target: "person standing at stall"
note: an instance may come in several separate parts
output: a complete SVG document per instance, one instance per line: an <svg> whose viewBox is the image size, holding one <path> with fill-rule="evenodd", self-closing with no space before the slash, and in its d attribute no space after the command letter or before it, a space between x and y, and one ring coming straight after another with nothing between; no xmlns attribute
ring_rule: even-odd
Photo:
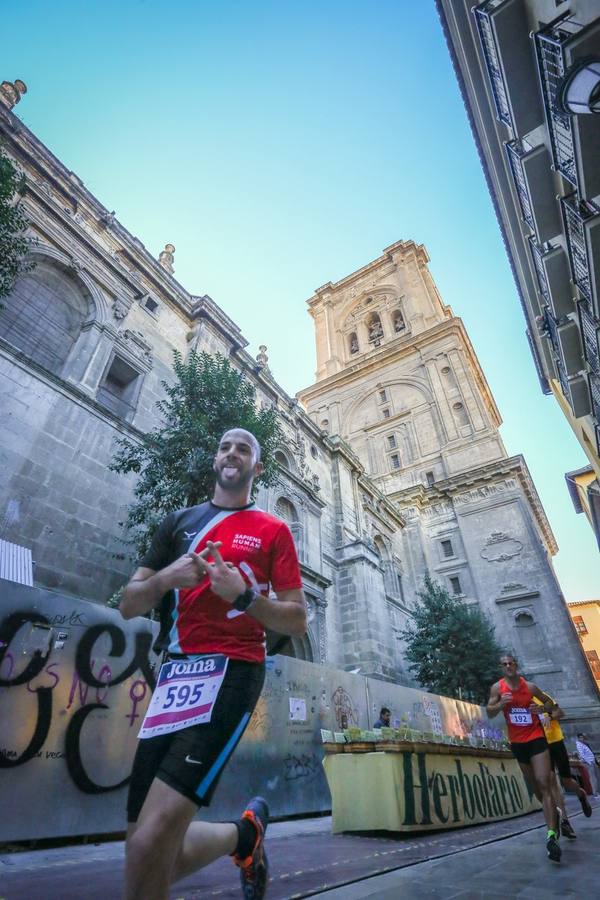
<svg viewBox="0 0 600 900"><path fill-rule="evenodd" d="M557 704L533 683L527 681L518 673L518 662L512 654L504 654L499 660L505 675L492 686L487 707L488 715L492 718L502 711L506 720L511 750L525 777L534 788L536 795L541 798L547 828L546 847L548 857L553 861L559 862L561 855L559 843L560 832L559 814L554 801L552 786L553 774L547 740L533 702L534 698L538 698L546 711L551 712Z"/></svg>
<svg viewBox="0 0 600 900"><path fill-rule="evenodd" d="M161 638L169 645L142 728L130 782L126 850L125 900L168 900L170 884L228 853L239 867L244 900L263 900L269 876L263 838L268 822L268 803L258 796L249 802L236 823L191 822L199 807L208 806L220 777L246 727L261 692L265 674L265 626L288 635L303 635L306 630L305 602L298 561L291 533L284 522L258 508L251 500L252 482L262 471L260 446L253 435L242 429L232 429L222 436L213 464L217 482L211 502L170 513L158 527L149 550L123 592L120 610L125 619L144 614L161 602ZM271 586L277 599L268 597Z"/></svg>

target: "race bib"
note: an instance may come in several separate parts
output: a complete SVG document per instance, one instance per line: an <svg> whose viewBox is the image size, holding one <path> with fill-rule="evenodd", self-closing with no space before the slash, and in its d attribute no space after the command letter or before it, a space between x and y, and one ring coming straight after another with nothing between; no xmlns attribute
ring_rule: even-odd
<svg viewBox="0 0 600 900"><path fill-rule="evenodd" d="M512 707L509 713L509 719L512 724L518 726L532 725L532 715L527 708Z"/></svg>
<svg viewBox="0 0 600 900"><path fill-rule="evenodd" d="M209 722L216 699L227 670L228 658L221 654L213 654L186 660L171 660L162 665L159 674L157 684L140 730L138 737L144 739L166 734L197 724Z"/></svg>

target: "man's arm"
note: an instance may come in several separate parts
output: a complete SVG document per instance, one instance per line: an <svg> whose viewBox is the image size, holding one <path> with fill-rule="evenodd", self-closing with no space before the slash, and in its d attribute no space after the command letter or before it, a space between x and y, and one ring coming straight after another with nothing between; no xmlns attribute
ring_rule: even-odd
<svg viewBox="0 0 600 900"><path fill-rule="evenodd" d="M486 707L487 713L490 718L494 718L511 700L511 696L505 695L501 696L500 692L499 683L495 683L491 688L489 700Z"/></svg>
<svg viewBox="0 0 600 900"><path fill-rule="evenodd" d="M307 624L304 591L300 588L276 592L277 601L259 594L245 612L266 627L283 634L300 637L306 633ZM206 570L211 582L211 589L224 600L232 605L235 601L246 590L247 585L238 569L230 563L224 561L219 552L218 546L209 541L205 552L212 555L214 562L205 564Z"/></svg>
<svg viewBox="0 0 600 900"><path fill-rule="evenodd" d="M553 699L533 683L529 682L526 682L527 686L531 692L533 696L540 700L542 702L544 710L551 714L558 705ZM534 708L532 711L537 712Z"/></svg>
<svg viewBox="0 0 600 900"><path fill-rule="evenodd" d="M303 590L301 588L277 592L277 601L268 597L260 596L252 603L247 612L264 626L274 631L291 636L303 636L307 631L306 603Z"/></svg>
<svg viewBox="0 0 600 900"><path fill-rule="evenodd" d="M193 587L201 583L207 573L204 557L211 551L206 549L199 553L194 552L185 554L158 572L150 568L140 567L136 570L124 590L119 607L122 616L126 619L145 614L153 608L169 590L176 588ZM219 548L222 544L218 542L213 547Z"/></svg>

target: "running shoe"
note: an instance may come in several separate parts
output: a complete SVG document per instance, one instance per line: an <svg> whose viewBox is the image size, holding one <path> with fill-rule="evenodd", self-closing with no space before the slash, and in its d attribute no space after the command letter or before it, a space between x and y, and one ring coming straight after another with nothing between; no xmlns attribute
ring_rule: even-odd
<svg viewBox="0 0 600 900"><path fill-rule="evenodd" d="M569 820L563 818L561 825L561 835L571 840L575 840L577 836Z"/></svg>
<svg viewBox="0 0 600 900"><path fill-rule="evenodd" d="M558 841L558 835L552 830L548 830L546 843L547 855L552 861L559 862L561 857L561 850Z"/></svg>
<svg viewBox="0 0 600 900"><path fill-rule="evenodd" d="M586 793L584 792L579 798L582 808L583 812L586 817L591 817L592 813L592 808L590 804Z"/></svg>
<svg viewBox="0 0 600 900"><path fill-rule="evenodd" d="M267 802L261 797L254 797L248 804L242 815L241 819L248 819L254 826L256 830L256 839L251 854L242 859L238 854L233 856L233 861L240 869L240 879L244 900L262 900L266 892L268 881L268 862L264 848L264 838L269 818L269 810Z"/></svg>

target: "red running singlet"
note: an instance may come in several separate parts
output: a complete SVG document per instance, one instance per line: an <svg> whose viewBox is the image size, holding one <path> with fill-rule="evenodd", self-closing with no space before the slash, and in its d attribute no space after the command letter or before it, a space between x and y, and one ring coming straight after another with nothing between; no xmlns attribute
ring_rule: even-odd
<svg viewBox="0 0 600 900"><path fill-rule="evenodd" d="M503 710L507 725L510 743L523 743L545 737L538 715L530 713L529 708L533 701L533 696L526 683L524 678L520 676L518 688L514 690L507 683L504 678L500 679L499 684L500 694L512 693L512 701Z"/></svg>

